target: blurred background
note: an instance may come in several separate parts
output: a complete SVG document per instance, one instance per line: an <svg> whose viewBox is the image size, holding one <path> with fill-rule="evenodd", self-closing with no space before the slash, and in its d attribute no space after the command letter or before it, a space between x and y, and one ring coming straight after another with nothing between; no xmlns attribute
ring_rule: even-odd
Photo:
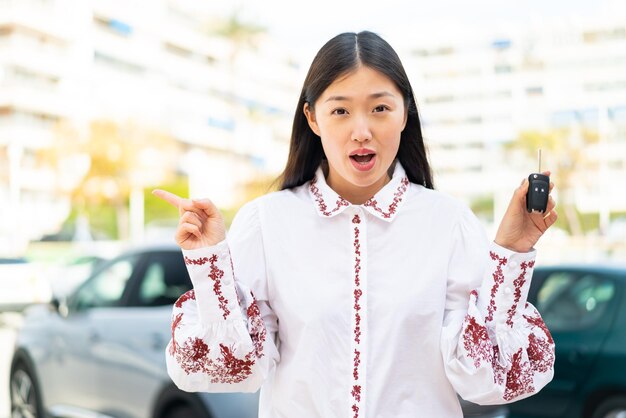
<svg viewBox="0 0 626 418"><path fill-rule="evenodd" d="M66 292L86 277L94 266L132 244L172 240L178 213L149 193L156 186L184 196L212 198L230 221L242 203L267 192L285 164L292 119L304 76L317 50L334 35L347 31L373 30L389 41L399 54L413 84L438 189L468 202L492 237L513 190L527 174L537 170L537 148L543 151L542 169L551 169L560 219L539 244L538 262L547 264L571 261L626 260L626 3L620 0L507 2L487 0L469 2L392 0L382 3L319 1L311 3L268 1L129 0L0 0L0 298L5 310L20 305L25 292L15 285L19 276L31 290L28 302L46 302L54 292Z"/></svg>
<svg viewBox="0 0 626 418"><path fill-rule="evenodd" d="M621 1L528 2L515 6L486 0L473 3L389 1L384 7L319 1L309 7L274 0L266 2L204 2L181 0L140 1L0 0L0 198L0 255L55 260L74 242L85 250L170 236L177 214L149 193L156 186L187 196L210 196L230 219L242 203L265 192L284 166L294 109L307 68L319 47L338 32L368 29L378 32L396 48L406 67L415 90L438 189L467 201L492 233L513 190L528 173L537 170L537 148L543 149L543 167L553 170L560 220L546 241L558 239L558 246L542 242L544 261L623 257L626 232L626 75L626 7Z"/></svg>

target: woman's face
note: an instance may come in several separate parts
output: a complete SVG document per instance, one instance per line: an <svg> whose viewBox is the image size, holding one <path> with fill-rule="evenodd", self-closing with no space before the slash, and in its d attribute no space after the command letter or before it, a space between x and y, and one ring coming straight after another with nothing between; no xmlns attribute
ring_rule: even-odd
<svg viewBox="0 0 626 418"><path fill-rule="evenodd" d="M338 194L355 204L363 203L383 187L390 180L387 172L398 151L402 131L406 125L407 115L402 94L395 84L388 77L374 69L361 65L359 68L335 80L322 94L314 105L314 110L305 103L304 112L312 130L321 138L322 146L329 163L327 182Z"/></svg>

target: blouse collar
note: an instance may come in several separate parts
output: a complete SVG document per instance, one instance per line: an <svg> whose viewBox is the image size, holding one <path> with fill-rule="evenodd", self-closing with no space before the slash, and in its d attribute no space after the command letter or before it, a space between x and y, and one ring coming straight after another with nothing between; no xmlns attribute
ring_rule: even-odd
<svg viewBox="0 0 626 418"><path fill-rule="evenodd" d="M409 180L404 170L399 161L396 161L395 167L391 180L375 195L360 206L375 216L382 220L390 222L394 219L409 187ZM309 192L311 196L315 207L319 215L328 218L335 216L342 212L349 207L353 205L335 192L326 182L321 165L316 171L315 176L309 183Z"/></svg>

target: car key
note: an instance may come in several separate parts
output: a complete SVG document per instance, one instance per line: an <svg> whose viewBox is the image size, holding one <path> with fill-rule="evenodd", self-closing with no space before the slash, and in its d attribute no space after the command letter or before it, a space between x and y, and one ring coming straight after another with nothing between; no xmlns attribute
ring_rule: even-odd
<svg viewBox="0 0 626 418"><path fill-rule="evenodd" d="M541 148L538 151L538 161L539 169L537 173L530 174L528 178L529 182L529 186L526 197L526 206L528 212L538 211L544 214L547 208L550 182L549 176L541 174Z"/></svg>

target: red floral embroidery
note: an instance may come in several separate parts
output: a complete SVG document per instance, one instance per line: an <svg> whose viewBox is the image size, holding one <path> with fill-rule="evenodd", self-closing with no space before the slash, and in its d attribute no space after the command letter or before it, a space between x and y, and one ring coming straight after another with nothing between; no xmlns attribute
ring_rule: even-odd
<svg viewBox="0 0 626 418"><path fill-rule="evenodd" d="M186 265L200 265L200 266L205 264L208 262L208 258L206 257L201 258L197 259L192 259L185 256L184 259Z"/></svg>
<svg viewBox="0 0 626 418"><path fill-rule="evenodd" d="M177 314L172 322L172 340L169 352L174 357L181 368L186 373L204 373L210 375L212 383L239 383L252 374L252 369L255 363L255 358L263 357L263 348L267 332L256 300L251 291L252 302L247 309L249 331L253 344L253 349L242 358L236 357L234 347L229 347L223 344L219 344L220 352L216 359L211 359L209 355L211 350L201 338L188 338L182 346L176 343L175 333L183 317L183 313ZM192 290L184 295L187 299L195 297Z"/></svg>
<svg viewBox="0 0 626 418"><path fill-rule="evenodd" d="M254 352L257 358L263 357L263 346L266 339L266 334L267 332L261 316L260 310L252 292L253 301L247 309L248 322L249 326L249 333L253 342L254 348Z"/></svg>
<svg viewBox="0 0 626 418"><path fill-rule="evenodd" d="M359 414L359 406L358 408L357 404L353 404L352 407L352 409L354 413L354 418L358 418Z"/></svg>
<svg viewBox="0 0 626 418"><path fill-rule="evenodd" d="M361 252L360 251L360 241L359 239L360 231L356 225L354 228L354 232L355 238L354 243L355 253L357 257L354 259L360 261ZM360 268L357 270L355 270L356 274L360 272ZM355 215L355 218L358 218L358 215Z"/></svg>
<svg viewBox="0 0 626 418"><path fill-rule="evenodd" d="M499 360L499 348L497 345L493 347L492 368L494 375L494 383L498 385L503 385L505 381L505 376L507 372L506 368L500 365Z"/></svg>
<svg viewBox="0 0 626 418"><path fill-rule="evenodd" d="M507 312L508 317L506 322L512 329L513 325L513 317L515 313L518 304L521 298L521 290L526 282L526 276L528 268L532 269L534 265L534 261L528 262L530 263L522 262L520 266L522 270L520 274L514 281L515 292L514 293L514 301L511 307Z"/></svg>
<svg viewBox="0 0 626 418"><path fill-rule="evenodd" d="M213 290L218 299L219 306L223 313L223 317L225 320L230 313L230 311L227 306L228 301L223 295L221 289L221 283L220 279L224 276L224 271L218 268L216 264L218 259L217 255L213 254L209 260L211 264L210 269L209 277L214 281Z"/></svg>
<svg viewBox="0 0 626 418"><path fill-rule="evenodd" d="M473 316L466 315L465 321L466 325L463 335L463 341L467 356L473 359L475 368L479 368L482 360L491 364L493 356L493 347L488 335L487 328L483 325L479 324Z"/></svg>
<svg viewBox="0 0 626 418"><path fill-rule="evenodd" d="M401 179L401 183L394 195L393 201L391 203L388 207L387 211L385 211L378 206L378 203L374 197L365 202L363 205L367 207L372 207L376 211L380 213L385 219L389 218L396 212L398 204L402 201L404 194L408 188L409 180L406 176Z"/></svg>
<svg viewBox="0 0 626 418"><path fill-rule="evenodd" d="M529 334L529 345L527 351L528 357L531 363L532 370L536 372L545 373L552 369L554 362L554 353L551 345L546 339L538 338L533 334Z"/></svg>
<svg viewBox="0 0 626 418"><path fill-rule="evenodd" d="M536 316L534 316L524 315L524 317L527 321L529 324L533 325L542 329L546 336L550 344L554 344L554 341L552 336L545 323L539 315L538 312Z"/></svg>
<svg viewBox="0 0 626 418"><path fill-rule="evenodd" d="M533 384L533 370L530 366L527 361L522 362L522 347L513 356L511 362L511 367L507 374L506 389L503 398L508 401L527 393L531 393L535 391Z"/></svg>
<svg viewBox="0 0 626 418"><path fill-rule="evenodd" d="M252 352L247 354L244 359L237 358L233 353L233 349L221 344L220 345L221 357L217 361L223 365L223 367L217 366L212 373L208 373L213 376L212 382L233 383L239 383L252 374L252 366L254 365L255 361L251 359Z"/></svg>
<svg viewBox="0 0 626 418"><path fill-rule="evenodd" d="M202 372L206 371L206 364L210 361L208 358L209 350L208 345L204 343L202 339L198 338L188 338L183 345L178 347L176 353L176 360L183 370L188 374Z"/></svg>
<svg viewBox="0 0 626 418"><path fill-rule="evenodd" d="M355 336L355 340L359 345L360 341L361 331L360 325L361 319L360 312L361 308L360 301L362 295L362 291L360 288L360 272L361 268L360 263L360 252L359 229L355 225L354 231L355 237L354 241L355 257L355 264L354 268L355 272L355 281L354 300L355 322L355 327L354 332ZM358 215L355 215L353 219L353 223L359 223L360 219Z"/></svg>
<svg viewBox="0 0 626 418"><path fill-rule="evenodd" d="M360 399L361 391L361 386L359 385L353 385L352 394L352 395L357 402L360 402L361 398Z"/></svg>
<svg viewBox="0 0 626 418"><path fill-rule="evenodd" d="M316 176L311 182L309 187L312 194L314 195L320 211L323 215L327 216L331 216L335 212L339 210L343 206L348 206L351 204L340 196L336 202L336 207L330 211L328 211L328 208L321 193L316 185L317 180Z"/></svg>
<svg viewBox="0 0 626 418"><path fill-rule="evenodd" d="M251 318L255 318L260 317L260 310L256 301L256 299L253 299L253 301L247 309L247 314L249 319Z"/></svg>
<svg viewBox="0 0 626 418"><path fill-rule="evenodd" d="M233 271L233 276L235 276L235 272L233 262L232 257L230 253L230 249L229 251L229 258L231 269L232 273Z"/></svg>
<svg viewBox="0 0 626 418"><path fill-rule="evenodd" d="M361 287L360 275L361 267L361 261L360 242L359 238L360 232L358 225L361 221L359 216L355 215L352 220L354 227L354 252L355 256L354 273L354 289L353 293L354 299L354 307L355 323L353 332L356 346L354 351L353 368L353 376L355 383L351 392L354 402L351 409L354 413L354 418L358 418L359 414L359 406L361 398L361 385L358 384L359 380L359 369L361 361L360 356L361 354L359 348L361 341L361 314L360 316L361 307L360 300L363 294Z"/></svg>
<svg viewBox="0 0 626 418"><path fill-rule="evenodd" d="M485 319L485 323L492 321L494 313L497 309L495 301L495 297L497 293L499 287L504 281L504 275L502 270L502 266L507 264L507 257L500 257L496 254L494 252L490 252L490 256L493 261L498 260L498 265L495 272L493 274L494 284L492 287L490 297L491 297L490 302L487 308L487 315Z"/></svg>
<svg viewBox="0 0 626 418"><path fill-rule="evenodd" d="M175 302L175 306L178 308L182 308L182 304L188 300L195 300L195 293L194 289L191 289L179 297L177 301Z"/></svg>
<svg viewBox="0 0 626 418"><path fill-rule="evenodd" d="M233 348L220 343L220 355L214 360L209 358L210 350L207 344L201 338L189 338L185 343L177 349L176 355L176 359L181 368L188 374L195 373L204 373L210 375L212 383L239 383L252 374L252 368L255 362L252 358L253 352L248 353L243 359L236 357L233 352Z"/></svg>
<svg viewBox="0 0 626 418"><path fill-rule="evenodd" d="M355 313L355 327L354 331L355 337L355 343L360 344L361 329L360 326L361 319L360 314L361 306L359 302L362 295L362 289L355 289L354 292L355 301L354 305Z"/></svg>
<svg viewBox="0 0 626 418"><path fill-rule="evenodd" d="M354 380L357 381L359 377L358 370L358 368L361 362L360 359L360 351L359 351L355 349L354 352L354 357L353 376Z"/></svg>
<svg viewBox="0 0 626 418"><path fill-rule="evenodd" d="M170 355L174 356L176 352L177 348L177 346L175 336L175 331L180 323L182 319L183 315L183 313L178 313L175 317L172 322L171 329L171 335L172 335L170 347L169 351Z"/></svg>

